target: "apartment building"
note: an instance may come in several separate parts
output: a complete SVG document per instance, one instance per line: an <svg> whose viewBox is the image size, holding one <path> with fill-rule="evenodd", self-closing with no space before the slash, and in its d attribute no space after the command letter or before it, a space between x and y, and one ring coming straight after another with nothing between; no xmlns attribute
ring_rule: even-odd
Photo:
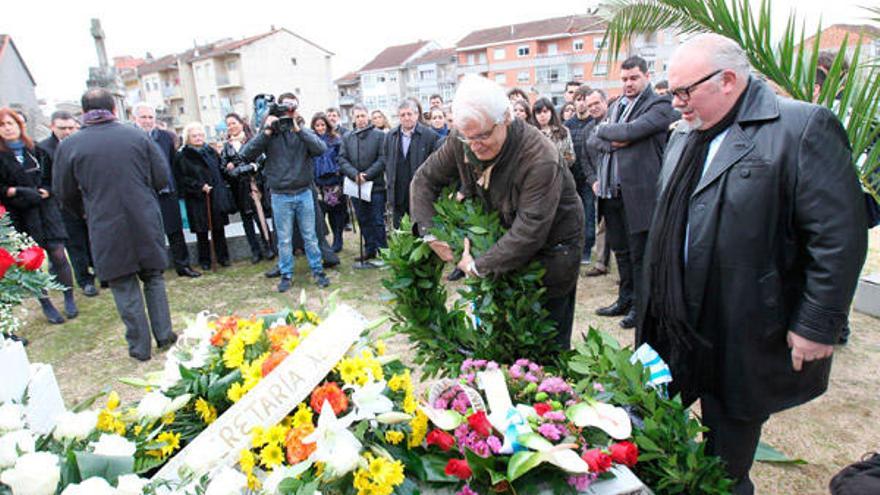
<svg viewBox="0 0 880 495"><path fill-rule="evenodd" d="M458 78L456 73L457 57L454 47L429 51L423 55L408 62L405 69L407 75L406 79L407 95L417 98L421 102L424 109L428 109L430 96L434 94L440 94L445 102L451 101L453 96Z"/></svg>
<svg viewBox="0 0 880 495"><path fill-rule="evenodd" d="M870 25L833 24L821 32L819 49L835 51L839 49L843 40L847 39L847 57L850 61L857 45L861 45L859 59L863 61L880 57L880 28ZM805 47L812 48L816 36L811 36L805 40Z"/></svg>
<svg viewBox="0 0 880 495"><path fill-rule="evenodd" d="M569 80L579 81L605 90L612 95L620 94L622 85L619 79L619 63L609 64L606 57L597 60L597 54L604 48L602 44L606 24L596 15L571 15L479 30L467 35L458 42L456 48L459 76L472 73L480 74L510 88L519 87L527 91L533 99L539 96L549 96L557 103L561 102L565 84ZM638 54L645 58L654 77L665 77L665 62L679 41L669 31L636 37L622 52L623 56Z"/></svg>
<svg viewBox="0 0 880 495"><path fill-rule="evenodd" d="M344 125L350 126L353 121L352 110L354 105L362 103L360 85L360 79L357 72L350 72L334 81L337 90L336 99L340 112L340 116Z"/></svg>
<svg viewBox="0 0 880 495"><path fill-rule="evenodd" d="M402 99L409 96L414 96L410 92L409 64L432 52L441 48L435 41L418 41L417 42L389 47L384 50L357 71L359 78L362 103L371 110L380 109L391 118L397 113L397 107ZM426 62L424 66L434 67L436 77L436 63ZM417 89L419 81L413 81L412 87Z"/></svg>
<svg viewBox="0 0 880 495"><path fill-rule="evenodd" d="M41 124L42 116L35 90L36 83L24 60L9 35L0 34L0 106L13 108L24 113L30 122L32 134L36 134L35 130ZM40 138L45 133L41 129Z"/></svg>

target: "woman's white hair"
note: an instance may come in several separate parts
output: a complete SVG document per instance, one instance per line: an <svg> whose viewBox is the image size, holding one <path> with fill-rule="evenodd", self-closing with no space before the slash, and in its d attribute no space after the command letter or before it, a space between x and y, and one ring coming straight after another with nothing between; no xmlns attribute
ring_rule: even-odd
<svg viewBox="0 0 880 495"><path fill-rule="evenodd" d="M204 132L204 126L199 122L189 122L184 128L183 131L183 145L190 145L190 134L193 129L198 129Z"/></svg>
<svg viewBox="0 0 880 495"><path fill-rule="evenodd" d="M155 116L156 110L155 106L147 102L142 101L134 104L131 109L131 115L138 116L138 110L143 109L149 109Z"/></svg>
<svg viewBox="0 0 880 495"><path fill-rule="evenodd" d="M461 128L465 122L479 122L483 124L494 124L501 123L512 114L510 102L503 88L496 83L486 78L475 75L466 75L461 81L456 92L452 105L453 120L456 127Z"/></svg>

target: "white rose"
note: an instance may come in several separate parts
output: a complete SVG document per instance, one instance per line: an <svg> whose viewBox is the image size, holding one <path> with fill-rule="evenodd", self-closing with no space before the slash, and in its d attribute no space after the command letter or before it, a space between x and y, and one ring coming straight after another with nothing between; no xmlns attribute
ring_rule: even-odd
<svg viewBox="0 0 880 495"><path fill-rule="evenodd" d="M19 458L14 468L3 472L0 476L0 480L11 488L13 495L51 495L55 493L60 477L60 470L57 457L53 454L46 452L27 453Z"/></svg>
<svg viewBox="0 0 880 495"><path fill-rule="evenodd" d="M123 437L112 434L102 434L97 442L92 442L93 452L95 455L128 457L134 456L136 449L136 445Z"/></svg>
<svg viewBox="0 0 880 495"><path fill-rule="evenodd" d="M246 486L247 482L247 478L242 472L226 467L213 477L206 490L205 495L239 495Z"/></svg>
<svg viewBox="0 0 880 495"><path fill-rule="evenodd" d="M92 410L87 410L79 413L67 411L56 418L56 426L52 436L58 440L68 439L83 440L90 435L97 425L98 411Z"/></svg>
<svg viewBox="0 0 880 495"><path fill-rule="evenodd" d="M138 419L157 419L163 416L165 409L169 407L171 403L171 399L166 396L161 392L156 391L147 394L143 397L137 407L137 415Z"/></svg>
<svg viewBox="0 0 880 495"><path fill-rule="evenodd" d="M98 477L92 477L78 484L69 484L60 495L115 495L115 490L105 479Z"/></svg>
<svg viewBox="0 0 880 495"><path fill-rule="evenodd" d="M24 423L23 419L24 413L24 407L18 404L6 403L0 406L0 433L18 430L24 428Z"/></svg>
<svg viewBox="0 0 880 495"><path fill-rule="evenodd" d="M32 433L28 430L20 430L8 433L0 437L0 470L14 466L19 456L19 452L26 453L34 452L35 448L35 441Z"/></svg>
<svg viewBox="0 0 880 495"><path fill-rule="evenodd" d="M149 482L149 480L141 478L134 474L126 474L118 478L117 486L115 495L142 495L144 488Z"/></svg>

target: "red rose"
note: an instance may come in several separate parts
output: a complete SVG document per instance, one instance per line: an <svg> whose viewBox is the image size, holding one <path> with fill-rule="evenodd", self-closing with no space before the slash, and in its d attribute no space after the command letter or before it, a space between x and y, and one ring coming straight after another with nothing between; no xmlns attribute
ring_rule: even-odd
<svg viewBox="0 0 880 495"><path fill-rule="evenodd" d="M471 477L473 473L466 460L450 459L447 464L444 471L447 476L454 476L460 479L465 480Z"/></svg>
<svg viewBox="0 0 880 495"><path fill-rule="evenodd" d="M617 463L632 467L637 463L639 453L638 452L638 448L634 443L627 441L624 441L614 444L610 448L610 453L613 461Z"/></svg>
<svg viewBox="0 0 880 495"><path fill-rule="evenodd" d="M3 278L10 267L15 264L15 260L11 254L6 250L0 247L0 279Z"/></svg>
<svg viewBox="0 0 880 495"><path fill-rule="evenodd" d="M439 429L435 429L429 433L426 438L427 446L436 445L444 452L448 451L455 445L455 440L453 436Z"/></svg>
<svg viewBox="0 0 880 495"><path fill-rule="evenodd" d="M483 436L488 437L492 431L492 427L486 416L485 411L480 411L470 415L467 419L468 423L471 428Z"/></svg>
<svg viewBox="0 0 880 495"><path fill-rule="evenodd" d="M588 465L591 472L602 473L610 469L612 462L612 457L598 449L592 449L585 452L581 457Z"/></svg>
<svg viewBox="0 0 880 495"><path fill-rule="evenodd" d="M37 271L42 265L45 258L45 253L43 249L37 246L32 246L18 253L17 261L18 265L29 271Z"/></svg>
<svg viewBox="0 0 880 495"><path fill-rule="evenodd" d="M2 218L5 214L7 210L6 209L3 205L0 205L0 218Z"/></svg>
<svg viewBox="0 0 880 495"><path fill-rule="evenodd" d="M536 413L539 417L543 417L546 413L552 411L552 406L546 403L541 402L534 404L534 408Z"/></svg>

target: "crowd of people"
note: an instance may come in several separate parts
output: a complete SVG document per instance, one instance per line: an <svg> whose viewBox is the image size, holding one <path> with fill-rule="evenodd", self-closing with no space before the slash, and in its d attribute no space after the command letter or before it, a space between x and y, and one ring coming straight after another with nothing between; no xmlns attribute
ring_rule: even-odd
<svg viewBox="0 0 880 495"><path fill-rule="evenodd" d="M675 391L689 403L700 398L711 452L721 455L737 484L734 493L753 493L748 474L763 423L775 412L813 399L827 388L833 345L841 338L867 244L865 203L850 160L847 137L838 119L825 108L784 98L751 72L745 53L731 40L715 35L699 35L679 47L669 63L669 80L652 84L646 60L634 55L621 63L622 94L612 100L603 90L576 82L566 84L563 105L474 76L463 77L451 106L432 95L427 112L414 97L401 101L393 128L382 111L354 106L351 130L340 125L340 111L332 107L305 120L296 95L284 92L277 100L284 113L267 115L258 129L252 129L239 114L227 114L225 141L207 144L203 123L189 123L180 138L159 126L154 108L142 103L131 109L135 126L117 122L112 94L92 89L83 96L83 126L65 111L51 115L52 137L34 144L19 113L0 108L0 197L16 225L48 252L50 269L64 287L64 316L45 295L39 301L52 324L76 317L74 278L86 296L97 296L96 278L109 286L124 324L131 357L150 359L152 334L160 350L174 343L163 276L169 262L181 277L197 277L184 240L181 202L189 229L197 238L198 265L205 271L232 262L225 232L231 214L239 213L254 263L279 258L266 277L281 277L276 289L283 293L292 287L296 248L302 248L316 286L330 285L324 268L336 264L353 212L364 247L354 261L369 264L386 245L387 226L397 229L406 214L437 255L471 277L492 277L538 260L545 266L543 305L558 328L560 347L570 346L579 271L593 277L607 274L612 252L620 274L616 300L595 313L621 317L620 327L637 328L635 342L651 344L672 367ZM457 261L448 245L430 236L435 198L447 186L457 186L459 198L477 198L498 215L507 232L487 251L474 259L468 247Z"/></svg>

